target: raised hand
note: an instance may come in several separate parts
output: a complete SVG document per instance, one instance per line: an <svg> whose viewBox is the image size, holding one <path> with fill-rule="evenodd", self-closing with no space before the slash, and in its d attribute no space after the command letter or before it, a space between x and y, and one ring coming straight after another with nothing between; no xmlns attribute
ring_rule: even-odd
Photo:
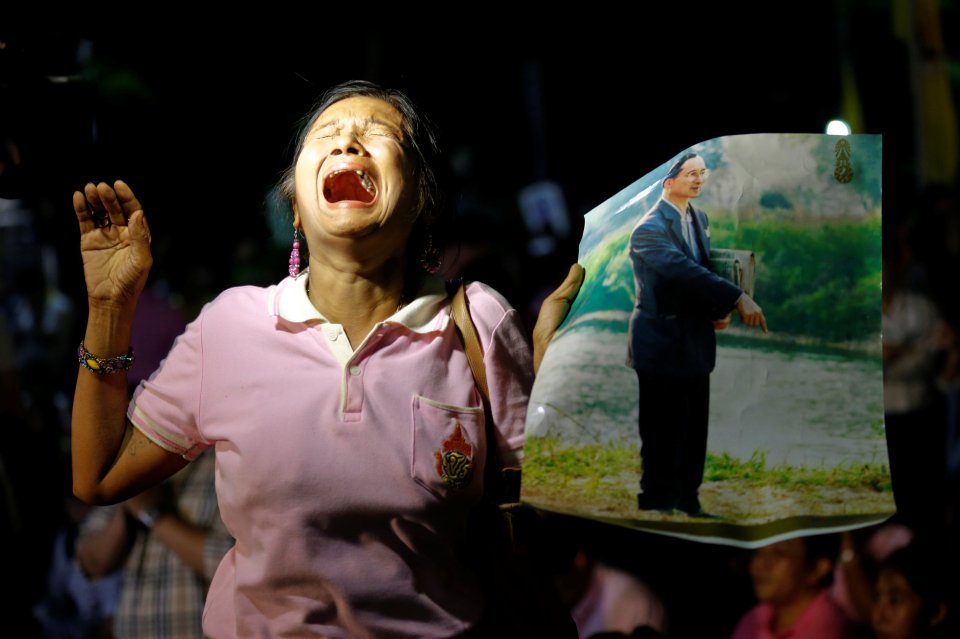
<svg viewBox="0 0 960 639"><path fill-rule="evenodd" d="M150 250L150 233L141 205L128 185L118 179L112 186L102 182L96 185L88 183L82 192L76 191L73 196L73 203L80 229L80 245L89 302L92 306L121 306L135 301L144 287L152 262Z"/></svg>

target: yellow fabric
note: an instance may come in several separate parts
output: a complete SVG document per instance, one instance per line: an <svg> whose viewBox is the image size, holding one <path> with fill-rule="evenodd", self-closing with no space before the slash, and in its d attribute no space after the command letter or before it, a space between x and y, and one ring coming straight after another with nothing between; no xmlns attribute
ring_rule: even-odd
<svg viewBox="0 0 960 639"><path fill-rule="evenodd" d="M916 75L915 115L918 135L917 158L919 165L919 174L924 185L935 184L953 184L958 176L958 140L957 117L951 93L950 80L945 55L938 0L894 0L891 9L892 29L895 36L906 42L911 51L911 72Z"/></svg>

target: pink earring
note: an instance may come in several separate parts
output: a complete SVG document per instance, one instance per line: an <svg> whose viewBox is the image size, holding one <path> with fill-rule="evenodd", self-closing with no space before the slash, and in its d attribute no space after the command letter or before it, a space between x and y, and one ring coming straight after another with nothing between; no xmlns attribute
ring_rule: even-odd
<svg viewBox="0 0 960 639"><path fill-rule="evenodd" d="M294 237L292 245L292 248L289 259L289 265L288 272L290 277L296 278L300 271L300 232L298 228L294 228Z"/></svg>
<svg viewBox="0 0 960 639"><path fill-rule="evenodd" d="M434 274L438 273L443 261L443 255L438 248L434 247L432 234L428 233L425 245L421 253L420 260L421 266L429 273Z"/></svg>

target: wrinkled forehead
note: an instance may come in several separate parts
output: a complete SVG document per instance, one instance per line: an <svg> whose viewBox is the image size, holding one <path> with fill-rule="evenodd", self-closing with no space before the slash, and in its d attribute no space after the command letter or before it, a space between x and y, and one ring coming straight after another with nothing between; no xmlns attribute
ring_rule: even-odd
<svg viewBox="0 0 960 639"><path fill-rule="evenodd" d="M401 135L404 140L409 139L410 135L408 124L405 117L398 109L388 102L377 98L365 96L353 96L335 102L322 111L316 118L310 128L311 132L326 126L353 124L375 124L388 127Z"/></svg>

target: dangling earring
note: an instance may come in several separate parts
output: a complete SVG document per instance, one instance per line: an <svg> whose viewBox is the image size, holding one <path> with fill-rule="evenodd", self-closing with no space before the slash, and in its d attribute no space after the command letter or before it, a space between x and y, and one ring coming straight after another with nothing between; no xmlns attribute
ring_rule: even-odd
<svg viewBox="0 0 960 639"><path fill-rule="evenodd" d="M296 278L300 271L300 232L298 228L294 228L294 237L292 245L292 248L289 259L289 265L288 272L290 277Z"/></svg>
<svg viewBox="0 0 960 639"><path fill-rule="evenodd" d="M420 258L421 265L428 273L435 274L439 271L443 261L443 254L433 245L433 237L431 233L428 233L426 243L422 251Z"/></svg>

